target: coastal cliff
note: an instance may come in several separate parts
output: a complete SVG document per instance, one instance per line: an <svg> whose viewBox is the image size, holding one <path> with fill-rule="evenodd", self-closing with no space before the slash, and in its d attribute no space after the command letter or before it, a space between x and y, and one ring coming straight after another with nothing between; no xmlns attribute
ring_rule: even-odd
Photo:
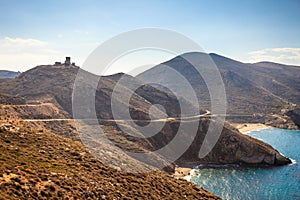
<svg viewBox="0 0 300 200"><path fill-rule="evenodd" d="M176 162L180 167L192 167L201 164L214 164L219 165L234 164L242 166L261 167L285 165L291 163L290 159L285 157L272 147L266 143L243 134L226 122L217 142L210 152L203 158L199 158L199 151L206 135L210 121L216 119L201 119L200 122L198 131L194 141L188 149ZM173 133L166 130L176 130L180 124L176 122L167 124L167 128L162 130L163 137L151 140L152 144L157 148L168 142L163 138L172 138L175 131ZM196 122L185 122L186 127ZM189 137L189 133L187 130L185 137Z"/></svg>

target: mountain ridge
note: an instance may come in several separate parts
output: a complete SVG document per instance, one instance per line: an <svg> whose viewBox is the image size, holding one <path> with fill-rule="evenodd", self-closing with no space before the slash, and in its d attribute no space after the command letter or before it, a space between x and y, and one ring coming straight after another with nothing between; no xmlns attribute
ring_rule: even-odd
<svg viewBox="0 0 300 200"><path fill-rule="evenodd" d="M185 88L181 88L174 80L168 77L169 71L164 65L168 66L180 73L191 85L196 93L199 100L199 104L205 109L210 110L209 98L209 91L203 79L190 63L185 60L184 57L190 59L198 65L205 65L205 59L213 61L220 71L225 87L228 102L227 111L228 114L242 114L255 115L284 114L281 110L287 108L291 109L295 106L300 104L300 68L294 66L290 66L268 62L263 62L258 65L240 62L214 53L207 54L200 52L191 52L180 55L154 67L138 75L137 78L147 81L154 80L163 85L174 88L185 97ZM249 117L244 122L254 120L262 123L264 119L252 119ZM235 118L232 122L238 122ZM249 91L249 84L252 85Z"/></svg>

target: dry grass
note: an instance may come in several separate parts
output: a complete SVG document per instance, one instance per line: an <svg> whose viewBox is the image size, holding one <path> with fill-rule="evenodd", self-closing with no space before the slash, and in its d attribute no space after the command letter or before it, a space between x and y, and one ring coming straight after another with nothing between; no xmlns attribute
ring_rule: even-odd
<svg viewBox="0 0 300 200"><path fill-rule="evenodd" d="M217 199L217 197L202 188L182 180L177 180L173 178L165 172L154 172L150 174L133 174L123 173L107 167L92 157L84 148L80 142L45 132L37 132L36 130L25 127L21 127L18 131L11 131L3 130L0 134L0 199L106 199Z"/></svg>

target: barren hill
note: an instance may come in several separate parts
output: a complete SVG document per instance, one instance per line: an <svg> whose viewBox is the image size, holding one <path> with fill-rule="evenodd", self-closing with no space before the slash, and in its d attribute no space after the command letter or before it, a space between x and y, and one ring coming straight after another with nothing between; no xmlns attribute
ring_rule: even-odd
<svg viewBox="0 0 300 200"><path fill-rule="evenodd" d="M0 83L1 104L0 109L0 158L1 162L0 193L5 199L28 198L46 199L51 198L113 198L134 197L144 198L149 196L155 199L168 198L179 199L183 197L189 199L218 199L214 195L198 187L181 180L177 180L162 171L155 172L148 174L135 174L120 172L114 169L124 170L131 169L137 170L154 169L159 165L165 166L163 170L173 173L175 165L184 166L203 164L234 164L252 166L276 166L291 163L290 159L283 156L269 145L241 134L234 128L230 124L226 123L216 144L210 153L205 157L200 159L198 154L207 132L210 123L219 123L220 119L203 110L198 110L185 99L179 105L179 99L170 91L165 88L159 88L154 85L148 85L133 77L123 74L100 77L86 72L79 90L85 96L85 87L91 87L91 80L95 79L100 81L95 89L95 105L97 116L96 123L84 120L80 118L72 119L72 95L75 78L79 68L74 66L70 67L53 65L35 67L13 79L3 79ZM118 109L129 109L131 119L125 118L121 115L114 118L111 108L112 96L121 78L126 80L119 85L117 92L120 96L113 100L120 103ZM148 137L148 133L140 130L137 124L144 126L150 123L149 119L153 119L152 124L156 134ZM175 163L169 161L176 153L181 145L189 145L191 140L191 145L175 159ZM125 152L146 153L142 160ZM241 78L233 72L227 72L223 75L238 77L234 83L239 84ZM179 133L179 144L169 145ZM129 93L131 94L128 106L123 98ZM180 108L183 104L188 108L185 113L180 113ZM165 108L166 113L160 108L151 105L160 104ZM166 146L165 151L161 154L155 151ZM190 127L196 127L195 138L191 135L194 131ZM105 135L99 135L99 125L103 131ZM79 102L82 108L86 109L84 102ZM249 81L249 88L254 87ZM88 145L88 152L83 144Z"/></svg>
<svg viewBox="0 0 300 200"><path fill-rule="evenodd" d="M205 109L210 110L210 95L204 79L194 67L186 60L183 57L190 59L195 63L201 66L206 66L206 59L212 59L220 71L224 83L227 100L227 113L230 120L238 122L243 121L243 115L249 115L249 117L244 119L249 122L253 115L258 116L263 116L275 113L282 114L282 109L293 109L294 106L300 104L300 67L284 65L275 63L265 62L251 64L239 62L216 54L208 54L195 52L191 52L174 58L168 61L158 65L136 76L141 80L150 81L154 79L159 83L168 87L175 88L182 96L186 96L186 88L177 83L176 78L170 76L170 70L175 70L181 74L190 84L197 95L200 105ZM231 115L240 115L240 117L230 118ZM265 118L256 119L263 123ZM166 66L170 67L169 70Z"/></svg>
<svg viewBox="0 0 300 200"><path fill-rule="evenodd" d="M17 78L4 81L0 84L0 92L24 98L28 102L49 102L53 103L65 111L72 115L72 91L77 72L78 72L79 67L49 66L39 66L23 73ZM113 76L102 77L96 91L96 106L97 116L102 119L113 119L110 107L111 100L111 96L117 80L124 75L125 83L131 85L125 85L121 87L125 90L122 92L129 92L133 93L130 103L132 117L140 119L149 119L148 110L154 102L159 102L167 108L168 115L172 117L179 116L180 109L176 97L170 93L163 91L149 85L138 88L138 91L134 92L130 91L129 86L132 85L141 84L138 80L132 77L122 74L117 74ZM185 113L191 115L200 113L201 111L194 110L194 106L190 105L189 113ZM156 109L154 113L158 114L152 118L166 117L160 110ZM87 79L94 76L86 72ZM85 86L89 85L87 80Z"/></svg>
<svg viewBox="0 0 300 200"><path fill-rule="evenodd" d="M218 197L198 186L187 182L183 180L178 180L163 172L154 172L146 174L133 174L120 172L104 165L95 159L84 147L81 143L59 136L46 132L33 129L29 129L19 124L17 127L13 125L0 126L0 199L96 199L106 199L133 198L146 199L150 198L155 199L183 199L219 199Z"/></svg>
<svg viewBox="0 0 300 200"><path fill-rule="evenodd" d="M170 92L162 90L150 85L142 85L132 92L131 88L142 83L135 78L124 74L116 74L116 75L101 77L100 81L96 89L95 105L98 118L104 127L111 127L106 129L108 137L117 145L122 148L137 151L152 151L161 148L170 142L175 136L178 130L179 124L183 123L186 128L182 129L182 141L183 145L190 136L190 129L191 125L199 126L196 138L198 138L191 147L177 162L190 161L197 163L205 162L208 163L225 163L259 165L279 165L289 163L290 160L282 156L272 148L242 135L229 125L224 128L216 147L209 156L203 159L198 159L198 152L202 143L207 130L208 125L211 120L218 121L217 118L208 116L203 118L197 117L185 120L176 118L180 116L197 116L205 111L192 109L195 108L186 101L188 108L188 113L180 113L180 106L176 97ZM78 67L50 66L39 66L21 74L19 77L5 81L0 84L0 92L6 93L24 98L29 103L33 103L52 105L51 110L59 109L59 118L63 117L70 118L72 113L72 91ZM148 138L146 133L140 130L127 119L119 118L123 120L121 124L135 134L142 136L146 136L146 139L133 137L126 134L112 121L107 124L106 120L114 120L110 106L111 102L112 94L117 82L122 77L126 81L121 83L120 95L117 101L121 102L120 110L125 109L129 109L132 118L136 120L138 124L145 125L149 122L143 121L150 119L148 110L154 104L162 104L166 110L166 115L158 108L153 111L151 119L163 119L169 117L173 117L178 120L168 122L167 120L159 121L155 123L159 127L161 123L166 123L160 131L155 135ZM57 134L59 129L70 130L74 130L70 124L53 121L51 126L44 125L49 123L43 122L43 128L49 128ZM92 74L85 72L86 77L82 81L84 87L90 87L90 81L93 77L100 78ZM126 104L122 104L122 96L129 92L132 93L128 108ZM43 107L36 106L39 111L33 112L34 106L27 110L32 114L43 112ZM154 159L158 162L165 162L162 156L158 155ZM175 146L168 149L168 153L176 152L178 147ZM238 77L231 72L224 75ZM26 116L24 112L19 118ZM187 73L192 73L187 67ZM251 83L248 83L249 87L253 87ZM43 116L49 116L46 112ZM238 78L236 83L240 83ZM79 138L75 136L70 138ZM85 109L83 101L83 109Z"/></svg>

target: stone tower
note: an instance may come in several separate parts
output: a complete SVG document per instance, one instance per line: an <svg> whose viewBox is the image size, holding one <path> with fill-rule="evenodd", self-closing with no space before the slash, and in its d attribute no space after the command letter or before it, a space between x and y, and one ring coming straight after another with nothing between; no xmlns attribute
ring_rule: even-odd
<svg viewBox="0 0 300 200"><path fill-rule="evenodd" d="M71 64L71 57L66 57L66 59L64 65L66 66L70 66Z"/></svg>

